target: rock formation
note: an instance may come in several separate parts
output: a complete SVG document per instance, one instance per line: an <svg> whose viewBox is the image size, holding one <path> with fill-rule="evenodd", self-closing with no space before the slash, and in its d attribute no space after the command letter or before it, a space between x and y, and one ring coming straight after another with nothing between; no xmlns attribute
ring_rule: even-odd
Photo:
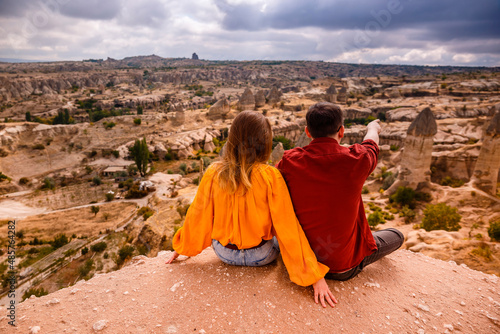
<svg viewBox="0 0 500 334"><path fill-rule="evenodd" d="M207 114L207 118L214 120L224 118L230 111L230 105L226 98L221 98L223 99L218 100L215 104L211 106Z"/></svg>
<svg viewBox="0 0 500 334"><path fill-rule="evenodd" d="M254 110L256 105L255 100L255 98L252 92L249 88L246 88L239 100L238 104L238 108L240 111L247 110Z"/></svg>
<svg viewBox="0 0 500 334"><path fill-rule="evenodd" d="M479 188L493 195L496 195L499 170L500 168L500 112L497 111L484 133L482 146L475 168L472 179L472 183Z"/></svg>
<svg viewBox="0 0 500 334"><path fill-rule="evenodd" d="M369 116L373 116L372 111L372 110L368 108L354 107L350 107L348 108L343 108L343 110L344 118L349 119L363 118L367 118Z"/></svg>
<svg viewBox="0 0 500 334"><path fill-rule="evenodd" d="M347 99L347 89L344 85L339 91L337 97L337 101L342 103L346 103Z"/></svg>
<svg viewBox="0 0 500 334"><path fill-rule="evenodd" d="M274 105L280 103L282 94L278 89L278 88L274 86L270 91L268 95L267 96L267 100L270 105Z"/></svg>
<svg viewBox="0 0 500 334"><path fill-rule="evenodd" d="M185 116L185 111L183 110L178 110L180 111L176 111L175 115L174 122L176 125L183 125L185 122L186 117Z"/></svg>
<svg viewBox="0 0 500 334"><path fill-rule="evenodd" d="M385 94L390 98L400 98L401 96L401 94L398 88L396 87L392 87L394 88L388 88L385 90Z"/></svg>
<svg viewBox="0 0 500 334"><path fill-rule="evenodd" d="M255 95L255 105L257 108L262 107L264 106L266 102L266 98L265 93L263 90L259 90Z"/></svg>
<svg viewBox="0 0 500 334"><path fill-rule="evenodd" d="M279 142L272 151L271 158L272 165L276 165L282 158L284 154L284 150L283 145L281 142Z"/></svg>
<svg viewBox="0 0 500 334"><path fill-rule="evenodd" d="M398 187L403 186L417 188L430 181L430 169L432 158L433 142L433 138L437 131L437 124L431 109L427 107L423 110L411 124L407 131L405 142L398 173L398 180L386 191L390 194L396 191Z"/></svg>
<svg viewBox="0 0 500 334"><path fill-rule="evenodd" d="M338 94L337 90L333 84L327 89L325 99L327 102L336 103L337 101L337 94Z"/></svg>
<svg viewBox="0 0 500 334"><path fill-rule="evenodd" d="M300 136L298 140L296 141L295 146L296 147L303 147L308 145L312 140L312 139L308 137L304 131Z"/></svg>

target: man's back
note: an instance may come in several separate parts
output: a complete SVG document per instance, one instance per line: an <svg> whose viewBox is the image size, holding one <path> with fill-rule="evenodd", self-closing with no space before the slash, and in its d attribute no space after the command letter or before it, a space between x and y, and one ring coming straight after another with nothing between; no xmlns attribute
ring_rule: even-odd
<svg viewBox="0 0 500 334"><path fill-rule="evenodd" d="M366 140L361 144L355 144L348 148L340 146L334 138L322 137L313 140L308 146L287 151L277 166L282 173L288 186L296 214L319 261L330 267L330 272L343 272L356 266L367 256L374 252L377 247L367 223L361 196L362 188L365 180L376 167L379 150L378 145L372 140Z"/></svg>

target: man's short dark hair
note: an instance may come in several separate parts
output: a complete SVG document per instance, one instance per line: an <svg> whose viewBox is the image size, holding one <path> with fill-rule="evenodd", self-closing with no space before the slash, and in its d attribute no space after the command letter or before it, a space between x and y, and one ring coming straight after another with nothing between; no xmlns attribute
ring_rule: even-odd
<svg viewBox="0 0 500 334"><path fill-rule="evenodd" d="M308 130L313 138L327 137L335 134L339 131L343 123L343 113L339 106L328 102L321 102L315 104L310 107L306 115L306 121Z"/></svg>

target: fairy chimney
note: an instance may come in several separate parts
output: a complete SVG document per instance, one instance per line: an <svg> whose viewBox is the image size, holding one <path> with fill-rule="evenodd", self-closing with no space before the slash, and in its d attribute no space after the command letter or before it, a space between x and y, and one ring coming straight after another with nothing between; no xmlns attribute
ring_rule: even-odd
<svg viewBox="0 0 500 334"><path fill-rule="evenodd" d="M497 111L493 117L483 136L483 141L480 153L471 179L473 184L480 189L493 195L496 195L497 189L498 176L500 167L500 111Z"/></svg>
<svg viewBox="0 0 500 334"><path fill-rule="evenodd" d="M266 98L265 94L263 90L259 90L255 95L255 105L257 108L262 107L264 106L266 102Z"/></svg>
<svg viewBox="0 0 500 334"><path fill-rule="evenodd" d="M211 106L207 114L207 117L212 120L220 119L225 117L230 111L230 105L226 98L221 98L223 99L218 100L215 104Z"/></svg>
<svg viewBox="0 0 500 334"><path fill-rule="evenodd" d="M271 157L271 161L273 166L277 164L282 158L284 154L285 151L282 143L280 141L275 147L272 152Z"/></svg>
<svg viewBox="0 0 500 334"><path fill-rule="evenodd" d="M252 92L249 88L246 88L239 100L238 104L238 108L240 111L247 110L254 110L256 105L255 100L255 98Z"/></svg>
<svg viewBox="0 0 500 334"><path fill-rule="evenodd" d="M338 94L337 90L333 84L327 89L325 98L327 102L336 103L337 101L337 94Z"/></svg>
<svg viewBox="0 0 500 334"><path fill-rule="evenodd" d="M276 88L278 87L273 87L269 93L267 97L268 102L270 105L274 105L280 103L282 93Z"/></svg>
<svg viewBox="0 0 500 334"><path fill-rule="evenodd" d="M405 141L398 173L398 178L394 184L387 190L388 194L392 194L401 186L411 187L415 189L430 182L430 169L432 158L433 142L433 138L437 131L437 125L435 117L430 108L426 107L411 124L407 131L407 135Z"/></svg>
<svg viewBox="0 0 500 334"><path fill-rule="evenodd" d="M338 93L337 97L337 101L342 103L346 103L347 99L347 88L342 86Z"/></svg>

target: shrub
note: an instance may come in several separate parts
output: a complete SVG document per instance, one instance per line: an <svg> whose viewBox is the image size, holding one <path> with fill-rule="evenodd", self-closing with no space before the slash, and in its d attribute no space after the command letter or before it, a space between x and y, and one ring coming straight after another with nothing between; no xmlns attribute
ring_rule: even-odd
<svg viewBox="0 0 500 334"><path fill-rule="evenodd" d="M399 148L399 146L391 144L390 146L390 150L393 151L397 151Z"/></svg>
<svg viewBox="0 0 500 334"><path fill-rule="evenodd" d="M288 150L293 148L294 146L291 140L283 136L277 136L273 138L273 150L277 144L280 142L282 143L284 150Z"/></svg>
<svg viewBox="0 0 500 334"><path fill-rule="evenodd" d="M31 148L39 150L45 149L45 146L44 145L39 143L40 144L36 144Z"/></svg>
<svg viewBox="0 0 500 334"><path fill-rule="evenodd" d="M110 153L116 158L119 158L120 154L118 150L114 150Z"/></svg>
<svg viewBox="0 0 500 334"><path fill-rule="evenodd" d="M365 185L362 189L362 194L368 194L369 192L369 190Z"/></svg>
<svg viewBox="0 0 500 334"><path fill-rule="evenodd" d="M115 125L116 127L116 123L112 122L104 122L103 124L106 130L113 128Z"/></svg>
<svg viewBox="0 0 500 334"><path fill-rule="evenodd" d="M140 125L142 121L141 120L140 118L135 118L134 120L134 124L138 126L139 125Z"/></svg>
<svg viewBox="0 0 500 334"><path fill-rule="evenodd" d="M459 223L461 219L461 215L457 213L457 208L449 206L444 203L440 203L433 205L429 204L424 211L424 217L422 221L421 227L427 231L438 230L454 231L458 231L461 227Z"/></svg>
<svg viewBox="0 0 500 334"><path fill-rule="evenodd" d="M182 206L178 206L176 210L177 210L177 212L181 215L179 216L184 217L187 213L188 210L190 206L189 204Z"/></svg>
<svg viewBox="0 0 500 334"><path fill-rule="evenodd" d="M390 196L390 202L394 202L402 206L403 206L407 205L409 208L414 209L416 204L415 197L415 192L412 188L406 187L399 187L394 194Z"/></svg>
<svg viewBox="0 0 500 334"><path fill-rule="evenodd" d="M492 260L492 252L488 244L482 242L479 246L471 251L472 254L480 256L484 258L488 262Z"/></svg>
<svg viewBox="0 0 500 334"><path fill-rule="evenodd" d="M384 178L383 183L381 188L384 190L386 190L395 182L396 178L396 176L391 173L389 173L391 174Z"/></svg>
<svg viewBox="0 0 500 334"><path fill-rule="evenodd" d="M90 211L91 209L91 213L94 213L95 217L100 210L100 207L98 206L91 206Z"/></svg>
<svg viewBox="0 0 500 334"><path fill-rule="evenodd" d="M86 255L87 254L89 250L88 247L85 247L81 249L81 253L82 255Z"/></svg>
<svg viewBox="0 0 500 334"><path fill-rule="evenodd" d="M68 237L64 234L60 234L56 236L55 236L53 241L50 242L51 246L55 249L57 249L69 243Z"/></svg>
<svg viewBox="0 0 500 334"><path fill-rule="evenodd" d="M488 234L490 238L494 241L500 242L500 219L499 221L493 222L491 222L489 227L488 230Z"/></svg>
<svg viewBox="0 0 500 334"><path fill-rule="evenodd" d="M49 177L45 177L41 188L43 189L47 189L51 190L55 189L55 182L53 178Z"/></svg>
<svg viewBox="0 0 500 334"><path fill-rule="evenodd" d="M102 182L100 177L96 176L92 179L92 183L95 185L100 185Z"/></svg>
<svg viewBox="0 0 500 334"><path fill-rule="evenodd" d="M148 191L146 190L140 190L138 181L135 183L134 183L128 191L125 196L126 199L137 198L142 198L148 195Z"/></svg>
<svg viewBox="0 0 500 334"><path fill-rule="evenodd" d="M145 220L146 220L154 214L154 212L151 208L147 206L142 206L138 211L138 215L142 215L144 219Z"/></svg>
<svg viewBox="0 0 500 334"><path fill-rule="evenodd" d="M22 301L23 301L29 298L33 295L37 297L48 295L48 291L46 290L42 287L38 288L31 288L26 291L25 292L22 297Z"/></svg>
<svg viewBox="0 0 500 334"><path fill-rule="evenodd" d="M414 221L416 215L415 211L414 211L407 206L404 206L400 212L399 215L402 217L404 217L404 222L407 224L412 223L410 222Z"/></svg>
<svg viewBox="0 0 500 334"><path fill-rule="evenodd" d="M94 252L97 253L103 252L107 247L107 246L106 242L102 241L92 245L90 249Z"/></svg>
<svg viewBox="0 0 500 334"><path fill-rule="evenodd" d="M106 193L105 195L106 201L110 202L111 201L114 199L114 193Z"/></svg>
<svg viewBox="0 0 500 334"><path fill-rule="evenodd" d="M440 182L440 185L454 187L452 188L457 188L462 186L463 184L464 186L464 181L462 180L453 178L449 176L445 176Z"/></svg>
<svg viewBox="0 0 500 334"><path fill-rule="evenodd" d="M385 224L386 222L381 211L375 211L368 216L368 223L370 227L375 227L380 224Z"/></svg>
<svg viewBox="0 0 500 334"><path fill-rule="evenodd" d="M187 164L185 163L181 163L179 167L179 169L185 173L187 172Z"/></svg>
<svg viewBox="0 0 500 334"><path fill-rule="evenodd" d="M117 261L119 265L123 264L124 261L133 254L134 250L135 250L133 246L128 245L121 247L118 253L118 257Z"/></svg>
<svg viewBox="0 0 500 334"><path fill-rule="evenodd" d="M27 177L23 177L19 180L19 184L22 185L26 185L30 183L29 179Z"/></svg>
<svg viewBox="0 0 500 334"><path fill-rule="evenodd" d="M212 162L212 160L208 157L202 157L203 163L204 168L207 168Z"/></svg>
<svg viewBox="0 0 500 334"><path fill-rule="evenodd" d="M85 279L87 279L87 277L90 271L92 270L94 262L92 259L87 259L87 260L84 265L80 266L78 270L81 277L82 277Z"/></svg>

